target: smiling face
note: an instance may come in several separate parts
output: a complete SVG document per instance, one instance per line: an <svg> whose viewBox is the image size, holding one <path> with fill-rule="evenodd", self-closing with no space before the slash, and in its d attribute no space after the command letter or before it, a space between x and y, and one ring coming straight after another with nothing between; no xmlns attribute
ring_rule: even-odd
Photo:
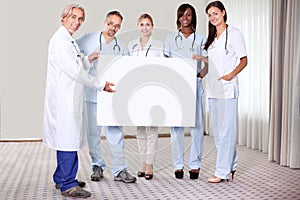
<svg viewBox="0 0 300 200"><path fill-rule="evenodd" d="M138 27L141 32L142 35L145 36L150 36L153 28L153 24L151 20L148 18L142 18L144 19L140 19L138 23Z"/></svg>
<svg viewBox="0 0 300 200"><path fill-rule="evenodd" d="M118 32L121 27L122 20L119 16L115 15L111 15L104 21L105 29L105 30L108 36L110 37L114 37L117 32Z"/></svg>
<svg viewBox="0 0 300 200"><path fill-rule="evenodd" d="M67 30L71 35L77 31L83 22L84 20L84 14L82 10L78 8L73 8L71 13L72 14L68 15L62 19L62 24Z"/></svg>
<svg viewBox="0 0 300 200"><path fill-rule="evenodd" d="M189 8L187 8L183 14L179 19L180 23L182 27L188 27L192 25L192 10Z"/></svg>
<svg viewBox="0 0 300 200"><path fill-rule="evenodd" d="M215 26L221 25L221 24L225 23L224 20L225 10L221 11L218 7L216 7L213 6L209 8L207 12L208 18L211 24Z"/></svg>

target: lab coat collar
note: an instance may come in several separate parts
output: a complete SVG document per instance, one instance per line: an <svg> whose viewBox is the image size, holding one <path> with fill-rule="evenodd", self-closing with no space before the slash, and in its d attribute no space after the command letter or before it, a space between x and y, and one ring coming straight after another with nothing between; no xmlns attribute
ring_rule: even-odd
<svg viewBox="0 0 300 200"><path fill-rule="evenodd" d="M144 48L148 48L152 43L152 36L150 36L150 37L146 44ZM141 42L140 44L141 39L141 35L138 39L137 43L140 48L141 48Z"/></svg>
<svg viewBox="0 0 300 200"><path fill-rule="evenodd" d="M75 41L73 37L72 36L62 24L59 29L59 31L63 33L71 42Z"/></svg>

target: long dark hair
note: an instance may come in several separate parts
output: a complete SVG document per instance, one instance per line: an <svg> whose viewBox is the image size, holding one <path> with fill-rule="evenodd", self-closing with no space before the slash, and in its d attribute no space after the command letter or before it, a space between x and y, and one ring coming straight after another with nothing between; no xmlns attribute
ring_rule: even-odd
<svg viewBox="0 0 300 200"><path fill-rule="evenodd" d="M192 5L185 3L187 4L182 4L178 7L177 12L177 18L176 22L177 26L177 29L180 30L181 26L180 20L179 20L183 15L185 11L189 8L191 9L192 13L192 23L191 21L193 31L196 31L197 19L196 15L196 11L194 7Z"/></svg>
<svg viewBox="0 0 300 200"><path fill-rule="evenodd" d="M210 45L211 45L215 38L216 34L216 27L209 22L208 24L208 28L209 32L207 41L204 46L204 49L207 50ZM212 7L216 7L220 9L221 11L225 11L224 20L225 23L227 20L227 13L225 8L223 4L221 3L223 2L218 1L214 1L210 3L209 3L206 8L206 14L208 14L208 10Z"/></svg>

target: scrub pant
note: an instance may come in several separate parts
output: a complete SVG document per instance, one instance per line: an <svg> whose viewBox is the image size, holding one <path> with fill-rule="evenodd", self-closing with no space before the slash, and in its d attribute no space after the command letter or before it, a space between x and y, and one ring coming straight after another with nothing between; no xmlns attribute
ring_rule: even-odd
<svg viewBox="0 0 300 200"><path fill-rule="evenodd" d="M195 127L191 127L190 130L192 141L191 139L190 149L189 160L188 164L191 169L197 169L201 168L201 163L203 148L204 133L203 118L204 114L203 113L204 107L203 98L204 92L202 84L202 79L197 77L196 105L196 118ZM175 170L184 168L184 127L171 127L172 154L173 166Z"/></svg>
<svg viewBox="0 0 300 200"><path fill-rule="evenodd" d="M137 128L137 142L140 155L141 153L142 162L145 162L146 164L153 165L154 163L156 153L157 149L158 137L158 127L150 127L140 126L138 127Z"/></svg>
<svg viewBox="0 0 300 200"><path fill-rule="evenodd" d="M53 177L54 182L60 185L60 191L64 191L78 185L78 183L76 179L76 175L78 170L78 156L76 151L57 151L57 156L56 154L57 160L57 166L55 171Z"/></svg>
<svg viewBox="0 0 300 200"><path fill-rule="evenodd" d="M209 107L211 122L212 131L214 136L215 145L217 150L216 170L214 175L222 179L230 179L231 171L235 171L237 166L236 143L237 122L238 108L238 98L226 99L219 99L209 98Z"/></svg>
<svg viewBox="0 0 300 200"><path fill-rule="evenodd" d="M86 110L87 135L89 148L89 152L92 160L92 166L96 165L100 167L105 170L106 165L101 153L101 140L100 136L101 130L101 126L97 126L97 103L91 102L85 102ZM105 133L108 143L112 157L111 162L111 170L113 175L116 176L125 168L127 168L124 157L124 140L122 131L121 127L109 126L105 128Z"/></svg>

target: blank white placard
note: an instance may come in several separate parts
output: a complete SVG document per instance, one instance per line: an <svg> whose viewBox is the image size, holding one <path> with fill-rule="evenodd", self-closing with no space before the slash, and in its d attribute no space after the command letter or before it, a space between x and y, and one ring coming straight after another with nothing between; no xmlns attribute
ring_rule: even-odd
<svg viewBox="0 0 300 200"><path fill-rule="evenodd" d="M142 57L120 56L106 56L102 55L98 62L98 77L103 81L108 81L116 84L116 93L98 92L97 109L97 124L103 126L171 126L194 127L195 123L196 95L196 62L190 59L176 58L158 58Z"/></svg>

